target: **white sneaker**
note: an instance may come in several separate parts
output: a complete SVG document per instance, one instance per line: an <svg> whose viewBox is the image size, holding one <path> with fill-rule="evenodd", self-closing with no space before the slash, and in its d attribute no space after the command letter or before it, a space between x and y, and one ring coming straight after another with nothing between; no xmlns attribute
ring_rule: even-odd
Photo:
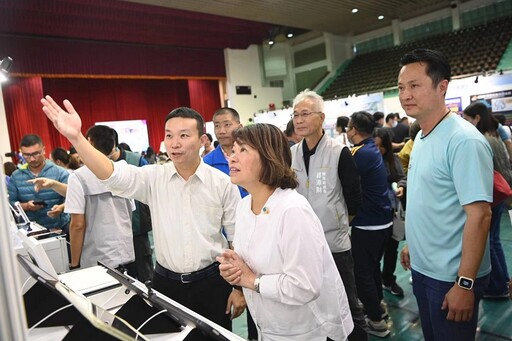
<svg viewBox="0 0 512 341"><path fill-rule="evenodd" d="M387 324L385 320L375 321L370 320L372 319L367 319L368 327L367 333L372 335L383 338L389 335L390 331Z"/></svg>

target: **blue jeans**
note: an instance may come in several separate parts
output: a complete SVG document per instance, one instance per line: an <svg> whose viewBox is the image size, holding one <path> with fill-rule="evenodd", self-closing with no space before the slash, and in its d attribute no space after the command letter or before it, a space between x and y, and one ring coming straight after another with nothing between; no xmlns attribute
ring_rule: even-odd
<svg viewBox="0 0 512 341"><path fill-rule="evenodd" d="M490 280L489 285L485 291L485 294L490 295L501 295L508 292L508 287L507 283L509 280L509 275L503 250L500 239L500 225L505 203L501 203L492 209L492 218L490 228L489 243L490 241L490 257L492 269L490 275Z"/></svg>
<svg viewBox="0 0 512 341"><path fill-rule="evenodd" d="M475 339L478 317L478 312L479 302L489 282L489 275L476 279L473 290L475 294L473 317L470 321L462 322L456 322L445 319L449 310L441 310L442 303L446 294L453 286L455 282L446 282L433 279L422 274L416 271L412 270L413 286L413 292L417 300L424 337L426 341L442 341L446 340L455 341L467 341Z"/></svg>

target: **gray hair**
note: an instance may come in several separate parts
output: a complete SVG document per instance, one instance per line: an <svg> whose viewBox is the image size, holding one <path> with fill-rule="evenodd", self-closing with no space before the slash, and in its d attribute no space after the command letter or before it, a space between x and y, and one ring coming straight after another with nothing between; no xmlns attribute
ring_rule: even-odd
<svg viewBox="0 0 512 341"><path fill-rule="evenodd" d="M322 97L312 90L306 89L305 90L299 93L294 99L293 104L293 108L294 108L301 102L307 99L311 100L314 103L315 109L313 110L324 113L324 101Z"/></svg>

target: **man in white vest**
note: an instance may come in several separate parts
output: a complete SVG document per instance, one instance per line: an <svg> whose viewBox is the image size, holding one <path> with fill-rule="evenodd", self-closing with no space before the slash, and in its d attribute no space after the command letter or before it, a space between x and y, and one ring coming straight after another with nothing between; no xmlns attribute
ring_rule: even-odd
<svg viewBox="0 0 512 341"><path fill-rule="evenodd" d="M367 326L362 308L358 302L353 270L353 263L349 233L349 220L356 214L361 202L360 180L356 166L348 147L332 140L321 127L325 119L323 98L316 93L307 89L297 95L293 104L293 123L295 127L295 131L303 140L291 147L292 157L292 167L296 173L299 181L298 192L307 198L322 223L327 241L344 284L355 328L348 340L367 340Z"/></svg>

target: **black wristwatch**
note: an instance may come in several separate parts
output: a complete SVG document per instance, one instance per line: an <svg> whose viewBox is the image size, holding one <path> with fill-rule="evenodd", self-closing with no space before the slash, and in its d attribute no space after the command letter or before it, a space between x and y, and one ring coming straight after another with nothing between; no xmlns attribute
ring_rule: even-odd
<svg viewBox="0 0 512 341"><path fill-rule="evenodd" d="M456 281L456 282L458 285L460 287L466 290L470 290L473 288L474 280L467 277L461 276L457 276Z"/></svg>

